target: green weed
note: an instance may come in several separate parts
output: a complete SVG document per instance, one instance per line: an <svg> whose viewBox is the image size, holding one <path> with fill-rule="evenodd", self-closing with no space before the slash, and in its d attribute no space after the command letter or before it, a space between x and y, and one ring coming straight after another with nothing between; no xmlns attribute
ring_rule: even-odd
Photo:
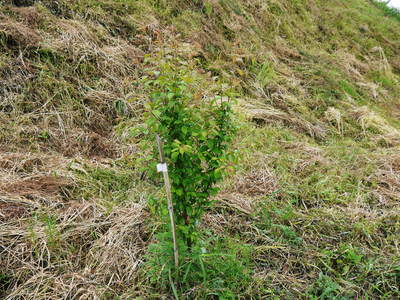
<svg viewBox="0 0 400 300"><path fill-rule="evenodd" d="M1 272L0 275L0 296L4 295L4 294L10 286L13 278L9 274Z"/></svg>
<svg viewBox="0 0 400 300"><path fill-rule="evenodd" d="M203 239L190 251L183 242L179 245L180 253L183 258L178 269L175 269L173 262L173 247L169 232L157 235L157 242L149 246L146 262L143 269L154 291L161 291L174 295L176 299L210 298L225 299L235 299L249 295L262 295L263 291L262 286L254 287L252 276L252 249L250 246L239 244L234 240L207 235L202 235Z"/></svg>
<svg viewBox="0 0 400 300"><path fill-rule="evenodd" d="M135 172L129 171L123 172L106 168L94 167L96 168L88 167L83 168L75 168L73 169L79 177L80 184L74 189L73 194L84 199L90 199L95 198L102 202L110 211L114 205L134 199L133 198L137 195L130 193L137 188L138 176Z"/></svg>
<svg viewBox="0 0 400 300"><path fill-rule="evenodd" d="M332 278L320 272L318 279L310 290L308 294L309 298L315 300L319 299L324 300L348 300L352 299L352 295L343 295L342 288L339 284L335 282Z"/></svg>

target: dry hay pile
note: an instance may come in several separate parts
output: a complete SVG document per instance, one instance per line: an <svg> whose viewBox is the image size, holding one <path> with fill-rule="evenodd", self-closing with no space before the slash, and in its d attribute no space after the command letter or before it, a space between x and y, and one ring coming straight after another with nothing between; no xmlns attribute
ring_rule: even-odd
<svg viewBox="0 0 400 300"><path fill-rule="evenodd" d="M117 147L118 141L111 131L119 117L133 117L140 116L141 100L130 101L137 93L132 84L137 78L137 66L141 64L144 54L142 47L146 47L146 41L137 41L140 47L127 41L111 35L104 26L89 20L76 20L59 18L51 13L41 5L26 7L4 6L11 17L0 14L0 37L4 42L3 46L4 50L0 71L0 111L1 129L0 140L4 148L13 152L19 148L26 148L30 151L56 151L70 157L75 155L110 157L118 157L121 147Z"/></svg>
<svg viewBox="0 0 400 300"><path fill-rule="evenodd" d="M3 291L9 291L5 299L67 299L71 298L88 299L102 299L104 295L119 295L133 285L138 276L138 268L142 261L142 257L146 247L147 235L145 231L144 224L147 215L142 204L133 203L127 206L112 210L112 214L107 215L101 206L85 201L65 204L52 202L52 207L38 206L24 199L16 199L0 196L0 207L3 218L0 232L1 254L0 266L4 277L1 287ZM29 213L38 215L34 218L29 217Z"/></svg>
<svg viewBox="0 0 400 300"><path fill-rule="evenodd" d="M300 116L293 113L289 113L278 110L274 108L267 107L263 108L255 108L250 106L247 111L250 119L254 122L261 125L264 124L275 124L280 123L288 126L305 133L315 138L322 139L326 137L326 130L325 126L321 123L314 124Z"/></svg>
<svg viewBox="0 0 400 300"><path fill-rule="evenodd" d="M1 4L0 21L0 150L0 298L16 299L99 299L113 295L120 295L134 284L148 238L145 227L147 215L142 202L118 203L112 210L98 199L83 196L75 192L80 182L70 165L79 160L86 166L97 166L100 160L114 159L130 153L132 149L122 144L113 131L113 127L122 117L135 118L141 115L142 100L131 100L139 94L132 84L137 78L137 66L142 62L144 53L141 47L146 48L151 41L137 40L138 46L111 34L106 27L94 22L80 18L61 18L54 12L67 8L58 3L27 1L10 1Z"/></svg>
<svg viewBox="0 0 400 300"><path fill-rule="evenodd" d="M375 195L379 201L380 204L385 207L397 207L399 202L400 196L400 156L397 154L390 154L380 159L379 166L377 170L374 174L369 177L369 180L377 182L377 186L374 192Z"/></svg>
<svg viewBox="0 0 400 300"><path fill-rule="evenodd" d="M55 155L42 155L30 153L2 153L0 157L0 220L2 224L0 230L0 266L2 277L0 286L2 295L8 299L99 299L106 293L114 295L127 288L137 277L137 273L147 242L147 234L144 226L147 216L143 203L128 203L115 208L111 213L94 199L90 201L74 199L71 195L77 183L76 179L67 167L70 161Z"/></svg>

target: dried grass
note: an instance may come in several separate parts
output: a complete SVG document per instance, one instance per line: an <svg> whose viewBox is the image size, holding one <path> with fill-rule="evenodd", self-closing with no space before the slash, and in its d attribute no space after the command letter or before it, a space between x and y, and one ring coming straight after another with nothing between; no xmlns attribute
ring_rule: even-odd
<svg viewBox="0 0 400 300"><path fill-rule="evenodd" d="M117 145L113 138L107 136L103 136L95 132L81 132L77 131L75 132L64 136L58 135L54 135L54 147L61 153L67 157L73 157L78 155L82 155L86 157L103 157L114 158L118 157L120 151L118 151Z"/></svg>
<svg viewBox="0 0 400 300"><path fill-rule="evenodd" d="M396 154L391 155L382 157L379 162L377 171L367 179L370 181L376 181L378 184L378 186L374 193L379 201L383 206L396 207L400 199L400 155Z"/></svg>
<svg viewBox="0 0 400 300"><path fill-rule="evenodd" d="M108 283L116 286L120 285L125 286L129 285L136 276L138 268L142 261L142 257L147 244L146 237L144 234L144 223L148 216L143 205L137 204L133 204L129 206L117 211L109 218L113 225L102 237L96 240L88 254L87 264L95 267L96 271L103 275L103 283Z"/></svg>
<svg viewBox="0 0 400 300"><path fill-rule="evenodd" d="M233 193L228 194L222 193L223 194L219 194L217 198L219 207L220 206L224 206L238 211L249 215L253 212L253 206L252 199L246 197L242 194L231 194Z"/></svg>
<svg viewBox="0 0 400 300"><path fill-rule="evenodd" d="M90 62L96 66L98 71L106 78L114 82L116 76L127 76L131 73L134 73L134 67L142 62L144 56L144 52L138 48L128 43L124 40L108 37L107 44L100 40L100 37L105 35L104 29L100 27L75 20L62 20L56 24L55 29L59 32L59 36L50 41L51 48L57 51L67 54L75 63L86 62Z"/></svg>
<svg viewBox="0 0 400 300"><path fill-rule="evenodd" d="M325 116L328 121L330 122L334 122L337 127L339 134L342 134L343 132L343 125L342 116L340 111L333 107L329 107L325 112Z"/></svg>
<svg viewBox="0 0 400 300"><path fill-rule="evenodd" d="M288 113L278 110L274 108L260 108L248 107L247 112L252 121L259 123L265 123L269 124L279 122L292 127L315 138L321 139L326 137L326 129L321 122L321 124L314 124L306 120L301 116Z"/></svg>
<svg viewBox="0 0 400 300"><path fill-rule="evenodd" d="M45 203L55 205L63 201L65 191L71 188L74 184L73 178L70 177L68 173L62 170L67 165L68 161L53 155L13 152L0 153L0 196L4 199L18 199L16 200L7 200L3 207L6 212L5 215L10 215L15 210L21 211L21 215L25 216L30 209L26 209L24 206L27 202L36 207L41 203Z"/></svg>
<svg viewBox="0 0 400 300"><path fill-rule="evenodd" d="M340 65L342 69L346 71L346 72L350 78L355 81L364 80L364 75L368 73L370 70L370 66L366 63L363 62L356 58L356 56L346 51L342 50L339 50L334 54L337 58L336 62Z"/></svg>
<svg viewBox="0 0 400 300"><path fill-rule="evenodd" d="M350 114L351 116L359 122L364 132L368 129L374 129L385 135L391 135L400 137L400 131L396 128L390 125L383 117L372 111L366 106L354 109Z"/></svg>
<svg viewBox="0 0 400 300"><path fill-rule="evenodd" d="M133 203L128 206L117 209L110 215L104 214L104 210L95 204L84 202L57 212L58 216L56 227L52 229L57 235L56 245L51 243L51 234L46 224L40 222L34 223L31 229L24 224L29 219L20 219L3 225L0 231L1 257L0 265L3 273L8 274L13 279L6 299L102 299L106 293L111 296L118 295L121 288L125 289L133 284L138 275L137 271L142 260L142 256L146 247L146 236L144 226L147 216L143 205Z"/></svg>
<svg viewBox="0 0 400 300"><path fill-rule="evenodd" d="M323 149L315 146L311 146L301 142L295 142L287 146L286 149L290 149L291 151L295 151L298 153L302 153L303 157L298 159L296 164L292 171L296 174L304 176L310 173L307 172L312 172L316 171L311 167L311 171L310 171L310 167L317 165L327 167L332 164L332 161L325 156Z"/></svg>
<svg viewBox="0 0 400 300"><path fill-rule="evenodd" d="M272 172L265 164L261 163L261 166L253 167L250 171L242 173L242 172L237 174L234 179L234 188L236 192L243 195L254 196L264 196L273 193L278 187L277 178Z"/></svg>
<svg viewBox="0 0 400 300"><path fill-rule="evenodd" d="M35 194L40 195L55 195L60 192L60 191L63 186L67 186L70 182L67 178L63 177L50 176L47 175L43 176L33 176L20 180L7 183L0 183L0 193L4 192L9 195L16 195L24 197L31 197Z"/></svg>
<svg viewBox="0 0 400 300"><path fill-rule="evenodd" d="M0 222L6 223L20 219L29 215L31 210L38 206L32 201L27 200L22 198L12 198L8 196L0 195Z"/></svg>
<svg viewBox="0 0 400 300"><path fill-rule="evenodd" d="M380 70L385 73L390 74L392 70L392 68L388 61L387 56L386 58L385 50L380 46L375 46L369 51L374 54L378 54L379 58L379 60L377 63Z"/></svg>
<svg viewBox="0 0 400 300"><path fill-rule="evenodd" d="M17 22L9 18L5 17L0 22L0 34L5 35L7 43L9 47L17 47L22 48L37 47L42 39L38 32L34 29L23 24L24 23Z"/></svg>

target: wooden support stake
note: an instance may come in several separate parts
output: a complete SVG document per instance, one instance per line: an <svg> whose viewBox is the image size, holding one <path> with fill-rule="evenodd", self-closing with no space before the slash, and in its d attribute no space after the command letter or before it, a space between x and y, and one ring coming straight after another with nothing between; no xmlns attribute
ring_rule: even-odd
<svg viewBox="0 0 400 300"><path fill-rule="evenodd" d="M178 247L176 235L176 228L174 218L174 214L172 198L171 187L167 168L166 168L161 172L163 173L166 192L167 196L168 204L168 208L171 225L172 231L173 244L174 252L175 267L179 267L179 260ZM157 135L157 142L160 158L160 163L165 165L166 166L164 154L162 141L159 135Z"/></svg>

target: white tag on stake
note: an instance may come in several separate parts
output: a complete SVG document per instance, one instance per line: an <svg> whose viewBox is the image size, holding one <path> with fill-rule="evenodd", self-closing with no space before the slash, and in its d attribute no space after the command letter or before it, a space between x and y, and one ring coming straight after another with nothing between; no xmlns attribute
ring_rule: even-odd
<svg viewBox="0 0 400 300"><path fill-rule="evenodd" d="M157 164L157 172L167 172L167 164L165 163L161 163Z"/></svg>

